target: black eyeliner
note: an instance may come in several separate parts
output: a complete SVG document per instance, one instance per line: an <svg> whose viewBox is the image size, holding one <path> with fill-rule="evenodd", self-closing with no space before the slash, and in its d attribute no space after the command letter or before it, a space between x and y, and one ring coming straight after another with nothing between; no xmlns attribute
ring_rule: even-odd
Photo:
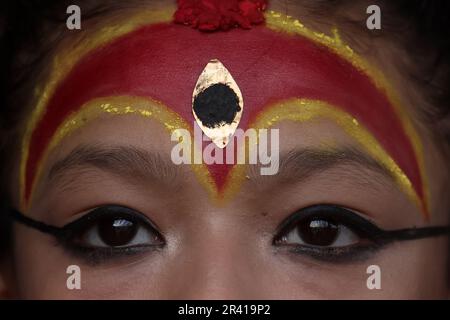
<svg viewBox="0 0 450 320"><path fill-rule="evenodd" d="M304 254L318 260L335 263L364 261L384 247L392 242L413 240L444 235L450 234L450 226L444 226L400 229L396 230L385 230L380 228L373 223L349 209L334 205L314 205L300 210L286 218L278 227L276 232L277 236L273 240L273 246L282 247L283 237L296 226L295 225L304 219L317 217L319 219L330 219L351 229L361 240L362 244L340 247L331 247L296 244L290 245L288 244L284 245L285 249L294 254Z"/></svg>
<svg viewBox="0 0 450 320"><path fill-rule="evenodd" d="M357 230L352 230L360 236L364 235L365 237L369 237L370 239L378 237L385 231L378 227L366 219L342 207L334 205L315 205L313 206L307 207L300 210L291 215L282 222L277 229L276 234L284 234L294 225L304 219L316 217L322 219L329 219L336 220L347 226L353 227Z"/></svg>
<svg viewBox="0 0 450 320"><path fill-rule="evenodd" d="M52 235L57 238L62 237L64 232L62 227L58 227L41 222L28 217L23 214L17 210L13 209L9 211L9 218L21 224L26 226L44 233Z"/></svg>
<svg viewBox="0 0 450 320"><path fill-rule="evenodd" d="M385 246L373 243L367 245L343 247L318 247L299 245L295 245L289 246L285 249L290 253L298 255L306 255L320 261L331 263L341 263L360 262L365 261L371 257Z"/></svg>
<svg viewBox="0 0 450 320"><path fill-rule="evenodd" d="M292 230L294 225L303 219L316 217L320 219L327 219L335 220L348 227L363 240L363 244L341 247L326 247L302 245L285 245L291 252L306 254L320 260L335 262L351 261L367 259L368 255L374 253L388 244L397 241L406 241L446 235L450 234L450 226L439 226L390 230L384 230L351 210L340 206L332 205L314 205L300 210L286 218L278 227L276 234L272 242L273 246L281 247L282 239L288 230ZM110 257L131 255L148 250L158 250L165 246L164 240L161 244L124 247L89 247L77 245L74 240L78 232L85 230L91 223L102 217L108 217L113 218L116 214L119 219L127 219L133 222L143 222L156 234L164 238L159 229L152 221L142 214L130 208L114 205L109 205L96 208L87 213L82 217L62 227L52 226L28 217L16 210L11 210L8 215L15 221L32 228L51 235L70 252L75 255L95 261L106 260Z"/></svg>
<svg viewBox="0 0 450 320"><path fill-rule="evenodd" d="M134 256L145 253L159 251L165 246L163 244L153 245L140 245L129 247L119 247L115 248L109 247L87 247L79 246L74 244L69 241L63 241L57 240L59 244L63 246L66 251L73 256L84 260L87 264L92 265L97 265L111 260L112 259L121 259L119 258Z"/></svg>
<svg viewBox="0 0 450 320"><path fill-rule="evenodd" d="M78 219L61 227L52 226L30 218L15 210L11 210L11 217L16 221L32 228L51 235L61 240L69 239L75 235L75 233L85 228L89 223L97 221L100 218L108 217L113 218L127 219L133 222L143 222L148 225L159 234L157 226L152 221L142 214L137 212L134 210L129 208L116 205L105 205L100 207L94 208Z"/></svg>
<svg viewBox="0 0 450 320"><path fill-rule="evenodd" d="M126 219L135 223L142 222L153 232L159 236L163 237L158 228L152 221L142 214L132 209L116 205L106 205L93 209L78 219L61 227L52 226L30 218L15 210L10 211L10 217L16 221L27 226L53 236L56 240L58 245L63 246L66 251L76 257L84 260L91 265L95 265L113 258L119 258L125 256L131 256L150 251L157 251L164 247L165 243L150 245L136 245L128 247L94 247L78 245L75 238L83 231L86 231L90 226L101 218L111 218Z"/></svg>
<svg viewBox="0 0 450 320"><path fill-rule="evenodd" d="M354 232L358 235L380 244L380 245L395 241L402 241L413 240L444 235L450 234L450 226L418 227L393 230L385 230L380 228L373 223L349 209L334 205L314 205L300 210L288 217L281 223L277 229L277 234L286 232L288 228L303 219L313 217L335 219L341 219L341 223L347 226L355 228Z"/></svg>

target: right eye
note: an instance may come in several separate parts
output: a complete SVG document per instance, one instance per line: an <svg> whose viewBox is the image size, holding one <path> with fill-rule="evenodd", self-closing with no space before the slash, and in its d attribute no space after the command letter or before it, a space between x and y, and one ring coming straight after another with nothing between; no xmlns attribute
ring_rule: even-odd
<svg viewBox="0 0 450 320"><path fill-rule="evenodd" d="M116 247L133 246L152 245L159 241L158 236L154 230L150 230L148 226L143 225L140 222L130 218L120 217L106 217L98 219L94 226L90 227L79 239L80 243L93 247Z"/></svg>
<svg viewBox="0 0 450 320"><path fill-rule="evenodd" d="M159 248L165 245L165 241L163 237L151 221L142 214L132 209L124 207L111 205L97 208L88 213L81 218L63 227L65 237L63 244L71 249L80 252L87 252L91 255L106 252L110 255L114 255L124 253L130 253L147 248Z"/></svg>

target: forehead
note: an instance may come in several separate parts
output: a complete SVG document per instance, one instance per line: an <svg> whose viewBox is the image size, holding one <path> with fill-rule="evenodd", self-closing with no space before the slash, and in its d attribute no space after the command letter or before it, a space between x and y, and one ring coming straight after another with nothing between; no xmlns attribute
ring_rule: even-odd
<svg viewBox="0 0 450 320"><path fill-rule="evenodd" d="M193 121L191 105L193 89L200 73L211 59L219 59L226 66L241 90L245 107L240 124L243 129L254 126L267 127L277 121L287 119L297 112L316 116L337 114L336 120L343 119L334 109L350 114L355 121L368 129L407 174L421 194L421 179L415 155L418 149L416 139L407 137L410 127L404 123L405 118L390 98L391 89L387 87L381 88L383 82L360 61L347 46L341 43L337 35L334 39L308 31L297 21L291 21L280 29L277 23L277 14L271 14L267 26L256 27L250 31L237 29L231 32L211 33L202 33L184 26L167 23L148 25L118 37L109 43L98 47L78 59L75 67L68 70L57 70L61 74L67 74L55 87L53 94L47 94L44 117L47 121L40 121L31 130L29 157L25 165L26 179L31 181L48 144L63 121L76 111L95 99L102 98L109 112L123 114L129 109L122 102L121 109L107 102L108 97L124 96L146 98L159 103L188 123ZM288 99L296 99L296 109L283 107ZM386 134L386 128L396 132L396 139L390 139ZM28 194L32 187L28 184Z"/></svg>
<svg viewBox="0 0 450 320"><path fill-rule="evenodd" d="M326 49L305 38L292 36L261 27L248 31L240 29L221 33L202 33L179 25L163 23L142 28L84 57L59 86L49 103L49 108L55 105L53 112L65 112L58 106L80 106L92 99L103 96L118 95L146 96L163 103L173 109L186 120L191 121L191 104L193 88L201 72L211 59L218 59L227 67L240 88L245 99L246 112L242 115L242 124L244 127L255 113L267 105L291 97L322 100L338 106L347 106L359 117L375 117L382 112L385 121L394 123L398 121L391 112L384 112L391 109L387 98L379 92L368 77L360 72L349 62Z"/></svg>

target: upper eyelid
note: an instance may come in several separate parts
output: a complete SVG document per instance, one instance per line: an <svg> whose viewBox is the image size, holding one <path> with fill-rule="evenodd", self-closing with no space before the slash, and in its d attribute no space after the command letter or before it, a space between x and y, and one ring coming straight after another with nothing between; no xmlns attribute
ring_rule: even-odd
<svg viewBox="0 0 450 320"><path fill-rule="evenodd" d="M141 222L143 222L150 226L153 230L157 232L161 235L163 235L158 225L149 218L149 217L138 210L128 207L120 205L114 205L111 204L107 205L103 205L95 207L86 211L82 216L75 220L61 227L61 229L66 230L76 229L81 228L88 223L89 219L93 221L97 221L102 215L96 211L102 209L106 210L109 208L122 209L132 211L132 213L128 212L125 214L134 218L136 218Z"/></svg>
<svg viewBox="0 0 450 320"><path fill-rule="evenodd" d="M317 214L313 212L304 212L307 210L317 209L321 207L325 207L328 209L336 209L340 218L344 217L341 213L345 211L347 219L353 219L355 220L349 223L350 227L355 227L351 224L356 224L356 221L364 223L364 226L357 226L372 234L383 232L384 231L380 228L373 222L369 219L364 217L357 213L353 210L342 206L334 205L323 204L319 205L314 205L302 208L298 210L283 220L276 229L276 233L277 237L282 234L286 233L291 228L298 222L307 217Z"/></svg>

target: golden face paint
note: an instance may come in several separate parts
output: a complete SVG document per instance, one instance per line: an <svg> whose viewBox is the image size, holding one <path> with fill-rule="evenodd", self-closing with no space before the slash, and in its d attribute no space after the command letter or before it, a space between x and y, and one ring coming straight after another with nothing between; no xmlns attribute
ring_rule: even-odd
<svg viewBox="0 0 450 320"><path fill-rule="evenodd" d="M401 104L400 99L393 88L382 72L370 64L360 56L347 44L342 41L337 28L332 29L333 37L320 32L314 31L308 28L298 20L286 15L274 11L270 11L265 14L267 27L276 31L305 37L328 48L342 58L350 62L356 68L367 75L378 89L386 94L393 106L397 115L401 120L403 127L411 141L418 161L419 169L422 174L425 208L428 208L429 194L425 172L425 163L423 149L420 137L416 131L409 116L405 111Z"/></svg>
<svg viewBox="0 0 450 320"><path fill-rule="evenodd" d="M116 96L95 99L87 103L61 123L52 138L37 169L35 183L32 187L32 195L38 181L42 178L43 172L43 168L49 155L64 139L68 137L75 131L81 128L99 117L126 116L138 116L146 118L153 119L161 124L171 134L178 129L185 129L192 133L192 127L178 115L158 101L138 97ZM217 197L217 190L213 188L214 184L212 182L205 165L192 164L192 169L203 186L213 198Z"/></svg>
<svg viewBox="0 0 450 320"><path fill-rule="evenodd" d="M34 94L36 106L33 110L27 124L22 143L22 153L20 167L20 181L21 199L26 198L25 192L26 186L26 161L29 155L30 143L31 138L36 127L44 116L49 101L58 85L69 73L79 60L93 50L104 45L117 38L150 23L159 23L171 21L173 9L169 7L161 10L142 11L133 15L132 17L125 17L117 20L115 24L102 27L86 37L77 41L76 45L61 50L61 52L54 57L50 67L50 74L44 85L38 85L35 89ZM25 207L23 199L21 207Z"/></svg>
<svg viewBox="0 0 450 320"><path fill-rule="evenodd" d="M250 31L236 30L227 33L207 34L169 23L162 23L144 26L108 42L95 49L91 48L71 62L51 79L30 121L25 139L21 166L22 196L24 208L28 203L40 169L50 142L60 129L60 125L72 116L83 106L100 97L122 96L137 97L151 101L160 101L187 123L193 120L191 105L194 86L205 65L213 58L217 58L225 64L239 87L246 104L246 111L242 113L240 127L247 128L265 124L256 119L265 119L264 114L273 109L266 106L283 105L283 108L290 109L286 101L298 101L301 111L310 112L308 106L314 101L334 108L320 108L331 114L342 112L363 128L372 138L365 134L356 134L356 129L348 133L365 146L376 159L390 170L403 190L412 198L411 189L416 195L425 213L428 204L425 176L420 141L406 113L402 112L396 97L383 77L343 43L335 32L334 38L310 31L297 21L274 13L268 13L266 26L255 27ZM214 184L209 190L224 190L219 198L227 199L233 188L238 188L241 183L234 182L245 177L240 165L205 177L203 185Z"/></svg>
<svg viewBox="0 0 450 320"><path fill-rule="evenodd" d="M422 202L415 192L409 179L368 130L351 115L342 111L339 107L330 105L326 102L300 99L292 99L274 105L267 108L267 110L258 116L253 127L257 129L270 127L281 121L289 120L299 122L307 122L319 118L329 119L333 121L360 144L364 150L386 169L394 178L398 186L409 198L416 205L423 210L425 209Z"/></svg>
<svg viewBox="0 0 450 320"><path fill-rule="evenodd" d="M408 179L401 170L374 138L355 118L336 107L320 101L314 101L294 98L265 108L264 112L260 113L250 127L257 130L271 127L282 121L308 122L317 119L328 119L334 122L361 145L372 157L390 172L399 187L418 207L422 206L421 202ZM50 152L59 145L62 140L81 127L101 116L115 116L134 115L153 119L159 122L167 129L170 134L181 128L192 132L191 126L169 108L158 102L142 98L134 97L119 96L96 99L81 107L79 111L64 121L59 127L48 146L46 153L37 172L37 182L41 177L45 160ZM222 196L217 190L206 165L191 164L191 166L198 179L218 205L233 197L238 191L244 179L245 166L235 165L229 175ZM241 148L251 147L247 145Z"/></svg>

